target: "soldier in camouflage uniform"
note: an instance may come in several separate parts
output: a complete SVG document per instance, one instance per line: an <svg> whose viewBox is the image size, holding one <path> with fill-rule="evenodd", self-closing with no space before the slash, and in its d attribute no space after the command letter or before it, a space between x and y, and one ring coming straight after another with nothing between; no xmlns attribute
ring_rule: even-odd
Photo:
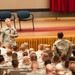
<svg viewBox="0 0 75 75"><path fill-rule="evenodd" d="M58 36L58 40L54 42L56 43L53 44L52 51L55 53L53 54L58 54L60 57L62 54L66 54L68 59L71 55L72 51L71 42L70 41L63 38L63 34L64 33L60 32L56 35Z"/></svg>
<svg viewBox="0 0 75 75"><path fill-rule="evenodd" d="M3 46L5 46L6 42L10 42L12 46L15 45L16 45L15 39L14 38L18 37L18 34L15 28L11 26L11 21L8 17L7 19L6 17L5 22L6 25L1 29L0 40L1 41Z"/></svg>

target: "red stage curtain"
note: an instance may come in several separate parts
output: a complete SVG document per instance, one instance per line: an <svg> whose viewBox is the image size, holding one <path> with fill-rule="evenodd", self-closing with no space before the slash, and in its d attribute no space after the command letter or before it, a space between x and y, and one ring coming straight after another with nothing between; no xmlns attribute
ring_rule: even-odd
<svg viewBox="0 0 75 75"><path fill-rule="evenodd" d="M75 0L68 0L68 11L72 12L75 11Z"/></svg>
<svg viewBox="0 0 75 75"><path fill-rule="evenodd" d="M57 10L60 11L60 2L61 4L60 0L50 0L50 8L52 12L57 12Z"/></svg>
<svg viewBox="0 0 75 75"><path fill-rule="evenodd" d="M50 10L53 12L74 12L75 10L75 0L50 0Z"/></svg>
<svg viewBox="0 0 75 75"><path fill-rule="evenodd" d="M67 12L68 6L68 2L67 4L68 0L61 0L61 4L62 2L61 7L61 11L63 12Z"/></svg>

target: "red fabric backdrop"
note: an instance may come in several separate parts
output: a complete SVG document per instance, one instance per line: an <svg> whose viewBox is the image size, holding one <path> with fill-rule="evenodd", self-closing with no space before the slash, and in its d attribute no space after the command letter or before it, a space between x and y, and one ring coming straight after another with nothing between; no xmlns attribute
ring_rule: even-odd
<svg viewBox="0 0 75 75"><path fill-rule="evenodd" d="M50 11L55 12L74 12L75 10L75 0L50 0Z"/></svg>

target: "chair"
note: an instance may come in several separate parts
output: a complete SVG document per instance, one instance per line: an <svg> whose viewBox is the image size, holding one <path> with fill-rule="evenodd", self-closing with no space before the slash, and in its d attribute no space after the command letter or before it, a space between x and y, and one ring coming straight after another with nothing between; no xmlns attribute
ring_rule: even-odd
<svg viewBox="0 0 75 75"><path fill-rule="evenodd" d="M10 75L28 75L26 74L31 72L31 69L30 71L22 70L16 70L14 71L13 69L11 72L10 70Z"/></svg>
<svg viewBox="0 0 75 75"><path fill-rule="evenodd" d="M33 31L34 29L34 20L33 22L34 18L33 14L29 14L31 13L28 11L17 11L17 15L19 20L20 32L21 30L21 21L27 21L32 20L32 21Z"/></svg>
<svg viewBox="0 0 75 75"><path fill-rule="evenodd" d="M0 67L0 75L4 75L3 74L4 69L6 72L8 69L12 69L12 67Z"/></svg>
<svg viewBox="0 0 75 75"><path fill-rule="evenodd" d="M15 17L13 13L12 15L10 11L2 11L1 10L0 15L1 27L2 29L2 21L5 21L6 18L11 18L11 21L14 21L14 26L16 29L15 21Z"/></svg>
<svg viewBox="0 0 75 75"><path fill-rule="evenodd" d="M10 71L10 75L26 75L27 73L28 72L22 71Z"/></svg>

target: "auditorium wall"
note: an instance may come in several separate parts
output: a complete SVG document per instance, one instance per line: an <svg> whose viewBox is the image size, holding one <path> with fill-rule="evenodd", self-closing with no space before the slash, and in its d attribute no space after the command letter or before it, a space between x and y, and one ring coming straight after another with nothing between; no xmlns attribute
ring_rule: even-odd
<svg viewBox="0 0 75 75"><path fill-rule="evenodd" d="M9 9L32 9L45 8L49 8L50 7L49 4L50 4L49 0L1 0L0 3L0 10Z"/></svg>

